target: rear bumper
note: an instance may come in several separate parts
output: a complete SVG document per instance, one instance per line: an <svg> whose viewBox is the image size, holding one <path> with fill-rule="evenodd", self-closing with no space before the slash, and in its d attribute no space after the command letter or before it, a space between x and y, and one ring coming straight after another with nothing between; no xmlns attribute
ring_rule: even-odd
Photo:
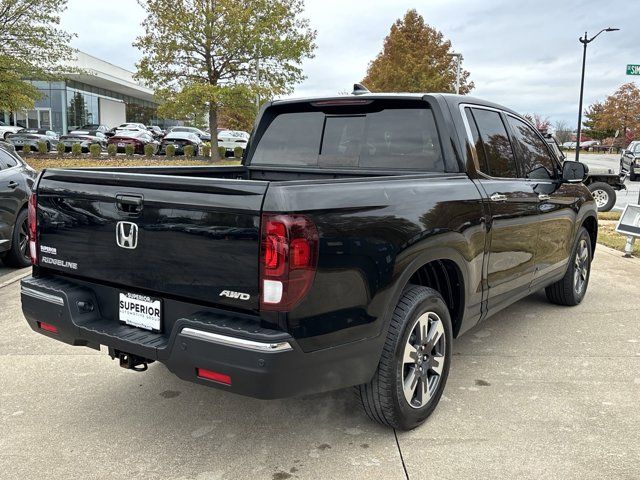
<svg viewBox="0 0 640 480"><path fill-rule="evenodd" d="M159 334L120 324L117 318L106 318L102 313L96 293L101 294L107 286L94 290L86 284L59 278L38 278L28 277L21 282L22 309L29 325L34 331L71 345L100 349L101 345L109 347L109 354L115 357L122 353L164 363L170 371L182 379L252 397L267 399L279 398L339 389L369 381L377 366L381 348L379 339L367 340L313 352L304 352L290 335L284 332L262 328L259 324L247 318L233 313L193 306L193 312L172 322L170 332ZM197 369L205 369L230 377L230 386L198 377ZM82 301L96 306L92 312L81 312ZM57 329L57 333L41 329L40 321L52 325Z"/></svg>

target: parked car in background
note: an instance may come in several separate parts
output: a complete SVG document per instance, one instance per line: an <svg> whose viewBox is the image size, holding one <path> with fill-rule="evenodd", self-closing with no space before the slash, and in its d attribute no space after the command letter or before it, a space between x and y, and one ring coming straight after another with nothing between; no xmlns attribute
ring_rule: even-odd
<svg viewBox="0 0 640 480"><path fill-rule="evenodd" d="M576 145L576 142L566 142L562 144L562 147L568 149L575 149Z"/></svg>
<svg viewBox="0 0 640 480"><path fill-rule="evenodd" d="M153 154L155 154L159 151L160 143L154 139L150 132L145 129L144 131L126 130L121 131L108 139L108 145L116 145L118 153L125 153L126 145L133 145L135 154L144 154L145 145L150 144L154 146Z"/></svg>
<svg viewBox="0 0 640 480"><path fill-rule="evenodd" d="M193 127L180 126L176 126L171 128L169 133L179 132L183 132L192 133L196 135L204 142L211 142L211 135L197 128Z"/></svg>
<svg viewBox="0 0 640 480"><path fill-rule="evenodd" d="M625 175L616 173L612 169L602 168L586 168L587 174L583 182L591 192L599 212L606 212L611 210L615 205L617 198L616 191L626 190L625 179ZM560 149L554 137L549 134L543 134L551 150L561 164L566 161L566 156Z"/></svg>
<svg viewBox="0 0 640 480"><path fill-rule="evenodd" d="M6 140L10 134L17 133L23 130L24 128L20 126L15 126L9 125L4 122L0 121L0 139L2 139Z"/></svg>
<svg viewBox="0 0 640 480"><path fill-rule="evenodd" d="M163 130L158 126L146 126L147 130L152 134L152 136L158 140L161 140L165 135L165 131Z"/></svg>
<svg viewBox="0 0 640 480"><path fill-rule="evenodd" d="M15 152L14 148L6 142L0 142L0 255L6 265L16 267L26 267L30 265L29 236L28 216L27 207L30 194L37 176L37 172L27 165Z"/></svg>
<svg viewBox="0 0 640 480"><path fill-rule="evenodd" d="M12 144L13 144L16 150L21 150L26 149L33 150L37 150L40 142L45 142L48 151L56 147L59 140L58 134L54 131L42 129L33 129L29 128L14 134L10 134L7 139Z"/></svg>
<svg viewBox="0 0 640 480"><path fill-rule="evenodd" d="M60 137L59 141L65 145L65 151L70 151L74 144L80 144L83 152L88 152L91 145L94 144L98 144L102 149L106 149L108 137L101 131L79 130L70 132L68 135L64 135Z"/></svg>
<svg viewBox="0 0 640 480"><path fill-rule="evenodd" d="M190 145L194 147L195 155L199 155L203 142L195 133L174 131L167 134L161 142L160 153L165 155L166 149L169 145L174 145L176 155L184 154L184 146Z"/></svg>
<svg viewBox="0 0 640 480"><path fill-rule="evenodd" d="M629 179L634 182L640 174L640 141L632 141L622 153L620 160L620 174L629 175Z"/></svg>
<svg viewBox="0 0 640 480"><path fill-rule="evenodd" d="M224 130L220 132L219 131L217 136L218 140L218 147L224 147L226 150L226 156L233 156L236 147L240 147L245 151L250 137L249 133L242 131Z"/></svg>
<svg viewBox="0 0 640 480"><path fill-rule="evenodd" d="M103 134L109 131L109 129L107 126L99 124L86 124L74 130L73 131L73 132L84 131L97 131L103 133Z"/></svg>
<svg viewBox="0 0 640 480"><path fill-rule="evenodd" d="M144 124L140 123L134 123L128 122L130 123L125 123L118 126L115 129L116 135L118 132L125 131L141 131L148 132L147 128Z"/></svg>

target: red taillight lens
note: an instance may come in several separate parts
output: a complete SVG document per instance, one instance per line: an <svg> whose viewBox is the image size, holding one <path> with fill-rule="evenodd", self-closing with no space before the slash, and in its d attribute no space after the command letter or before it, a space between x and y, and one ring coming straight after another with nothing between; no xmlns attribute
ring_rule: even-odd
<svg viewBox="0 0 640 480"><path fill-rule="evenodd" d="M29 199L28 206L28 214L29 236L29 242L30 254L32 265L38 265L37 248L37 195L34 193L32 193Z"/></svg>
<svg viewBox="0 0 640 480"><path fill-rule="evenodd" d="M197 375L199 378L208 380L227 385L231 385L231 380L230 376L216 372L200 368L197 368Z"/></svg>
<svg viewBox="0 0 640 480"><path fill-rule="evenodd" d="M261 265L261 308L266 310L289 311L301 301L310 289L316 272L319 240L317 229L311 220L302 215L288 215L264 214L262 218Z"/></svg>
<svg viewBox="0 0 640 480"><path fill-rule="evenodd" d="M45 331L56 334L58 333L58 329L55 326L45 322L37 322L38 328Z"/></svg>

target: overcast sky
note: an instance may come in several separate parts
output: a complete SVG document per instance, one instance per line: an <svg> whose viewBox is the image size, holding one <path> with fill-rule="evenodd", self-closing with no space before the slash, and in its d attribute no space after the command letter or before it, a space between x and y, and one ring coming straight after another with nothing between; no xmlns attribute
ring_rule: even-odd
<svg viewBox="0 0 640 480"><path fill-rule="evenodd" d="M368 64L379 52L393 22L411 8L416 8L429 24L440 30L464 56L464 64L476 86L473 95L503 104L522 113L534 112L549 116L553 121L563 120L576 124L582 48L577 38L587 30L591 35L608 26L621 28L620 32L604 33L588 47L585 105L604 98L623 83L639 77L628 77L625 73L627 63L640 64L640 0L595 1L539 0L534 1L492 0L467 1L457 0L306 0L306 15L318 33L316 57L303 64L307 80L296 87L295 96L330 95L350 89L353 83L363 78ZM134 0L89 1L85 0L69 0L69 7L63 16L63 27L78 35L72 44L81 50L132 71L141 53L130 45L140 33L144 13Z"/></svg>

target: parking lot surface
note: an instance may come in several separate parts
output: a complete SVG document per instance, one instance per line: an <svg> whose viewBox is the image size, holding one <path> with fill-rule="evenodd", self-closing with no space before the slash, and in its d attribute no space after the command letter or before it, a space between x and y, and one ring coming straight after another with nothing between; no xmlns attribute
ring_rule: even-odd
<svg viewBox="0 0 640 480"><path fill-rule="evenodd" d="M424 479L521 478L544 479L638 479L640 469L640 315L629 284L640 276L640 261L623 259L620 253L599 246L587 298L575 309L549 305L542 292L535 294L491 318L455 342L451 373L442 402L426 424L411 432L396 432L370 422L360 411L350 390L276 401L258 401L180 381L159 364L152 364L146 374L123 370L107 356L89 349L67 346L31 332L20 312L19 282L0 287L0 477L10 479L259 479ZM5 270L0 285L8 280Z"/></svg>

